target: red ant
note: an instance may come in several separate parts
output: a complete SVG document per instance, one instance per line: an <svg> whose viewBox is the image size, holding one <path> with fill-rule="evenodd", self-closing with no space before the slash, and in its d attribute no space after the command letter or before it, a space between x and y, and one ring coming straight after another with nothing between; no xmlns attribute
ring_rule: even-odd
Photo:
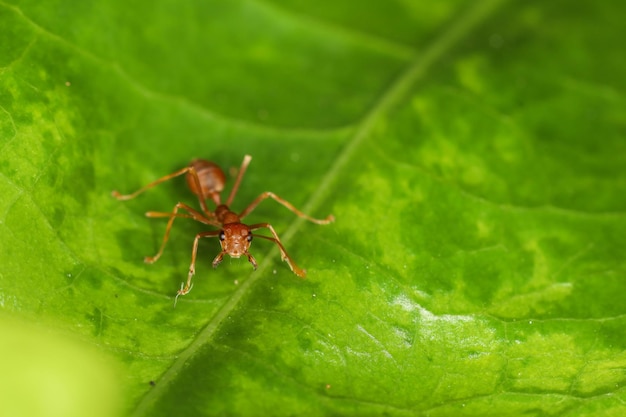
<svg viewBox="0 0 626 417"><path fill-rule="evenodd" d="M145 263L154 263L160 258L168 239L175 218L190 218L204 224L214 226L220 230L197 233L194 241L191 262L187 282L181 284L176 297L189 293L193 285L191 283L195 270L196 257L199 239L206 237L219 237L222 250L212 262L213 268L221 263L225 253L236 259L245 254L255 270L258 266L255 258L248 252L253 236L274 242L280 249L282 260L287 262L292 271L298 276L304 278L306 274L305 270L299 268L288 254L271 224L261 223L246 225L240 221L253 211L260 202L268 198L273 199L300 217L317 224L328 224L335 220L331 214L325 219L315 219L301 212L290 203L271 192L262 193L238 214L232 211L229 207L234 198L244 174L251 160L251 156L246 155L243 160L234 185L225 203L220 202L226 179L224 172L216 163L200 159L194 160L186 167L150 183L131 194L123 195L113 190L112 195L119 200L128 200L161 183L184 174L189 188L198 198L202 211L198 211L179 201L171 212L147 212L146 216L152 218L170 218L159 250L154 256L144 258ZM268 228L273 237L251 233L262 228ZM216 206L215 211L210 211L205 203L210 199ZM178 213L183 210L188 213Z"/></svg>

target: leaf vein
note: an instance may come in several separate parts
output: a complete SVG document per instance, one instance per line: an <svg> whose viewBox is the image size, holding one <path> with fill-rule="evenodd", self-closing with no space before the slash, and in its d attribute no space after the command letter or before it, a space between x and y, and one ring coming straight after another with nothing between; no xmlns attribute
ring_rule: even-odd
<svg viewBox="0 0 626 417"><path fill-rule="evenodd" d="M256 0L256 3L261 5L272 12L282 17L287 17L293 20L297 20L321 33L330 33L338 38L371 50L404 60L411 60L417 52L413 47L386 39L381 37L336 24L332 22L281 7L274 3L270 3L264 0Z"/></svg>

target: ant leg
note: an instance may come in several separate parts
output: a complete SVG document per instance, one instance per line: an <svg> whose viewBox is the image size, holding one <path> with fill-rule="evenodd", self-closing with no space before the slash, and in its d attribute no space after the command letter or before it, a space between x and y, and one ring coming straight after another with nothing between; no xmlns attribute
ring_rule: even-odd
<svg viewBox="0 0 626 417"><path fill-rule="evenodd" d="M250 155L245 155L238 173L235 183L232 188L225 204L226 206L230 206L235 196L241 181L246 170L252 158Z"/></svg>
<svg viewBox="0 0 626 417"><path fill-rule="evenodd" d="M195 236L192 252L192 256L187 281L184 287L181 283L181 289L177 293L176 299L181 295L185 295L189 293L192 287L193 286L191 282L193 277L195 273L195 265L199 240L199 239L205 237L214 237L218 236L222 232L218 230L219 231L215 231L203 232L199 233Z"/></svg>
<svg viewBox="0 0 626 417"><path fill-rule="evenodd" d="M192 168L190 167L186 167L173 173L165 176L150 183L131 194L125 195L120 194L119 192L115 190L111 193L113 197L119 200L123 201L132 199L149 189L154 187L166 181L184 174L188 173Z"/></svg>
<svg viewBox="0 0 626 417"><path fill-rule="evenodd" d="M169 217L165 233L160 247L156 255L150 257L148 256L144 258L144 262L152 264L157 261L163 253L165 246L169 238L171 228L172 228L175 218L190 218L202 223L216 226L220 226L216 222L206 217L201 213L183 203L179 202L175 206L172 212L168 213L147 211L146 216L152 218ZM181 214L177 212L180 209L186 210L189 214Z"/></svg>
<svg viewBox="0 0 626 417"><path fill-rule="evenodd" d="M285 200L281 198L272 192L265 192L260 195L247 207L239 214L239 218L243 218L249 214L264 200L268 198L271 198L285 207L291 211L298 216L316 224L322 225L331 223L335 220L333 215L329 215L324 219L316 219L309 216L296 209L292 204Z"/></svg>
<svg viewBox="0 0 626 417"><path fill-rule="evenodd" d="M118 200L124 201L132 199L144 192L164 182L184 174L192 174L197 191L201 189L200 180L194 166L188 166L182 169L158 179L150 183L131 194L125 195L120 194L117 190L112 191L111 195ZM204 213L211 214L213 213L209 211L204 199L201 195L198 195L199 202Z"/></svg>
<svg viewBox="0 0 626 417"><path fill-rule="evenodd" d="M249 226L251 230L256 230L262 228L268 228L274 237L270 237L258 234L254 234L253 236L271 241L275 243L279 247L281 254L282 260L287 262L290 268L297 276L302 278L306 277L306 271L297 266L293 260L287 253L283 245L273 227L268 223L261 223Z"/></svg>

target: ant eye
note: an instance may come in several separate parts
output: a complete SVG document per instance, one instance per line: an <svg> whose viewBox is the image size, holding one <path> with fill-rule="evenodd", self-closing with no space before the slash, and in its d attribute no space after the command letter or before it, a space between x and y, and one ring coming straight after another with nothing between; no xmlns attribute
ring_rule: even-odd
<svg viewBox="0 0 626 417"><path fill-rule="evenodd" d="M249 235L248 233L247 240L249 242L251 242L253 238L253 236L251 232Z"/></svg>
<svg viewBox="0 0 626 417"><path fill-rule="evenodd" d="M225 240L226 237L224 231L221 231L219 235L219 239L222 241Z"/></svg>

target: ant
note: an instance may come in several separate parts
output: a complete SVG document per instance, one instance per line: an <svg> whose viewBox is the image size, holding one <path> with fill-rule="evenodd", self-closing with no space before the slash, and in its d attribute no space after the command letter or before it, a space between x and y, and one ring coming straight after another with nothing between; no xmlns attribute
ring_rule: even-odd
<svg viewBox="0 0 626 417"><path fill-rule="evenodd" d="M186 167L156 180L143 187L131 194L123 195L116 191L112 191L112 196L119 200L130 200L147 190L178 176L185 175L187 185L192 193L197 196L201 207L199 211L182 202L178 202L171 212L162 212L148 211L145 216L152 218L169 218L161 245L156 255L143 258L146 263L154 263L159 259L169 238L170 231L176 218L190 218L201 223L216 227L220 230L200 232L195 236L187 282L183 282L176 296L185 295L191 291L199 239L207 237L218 237L220 241L221 251L212 262L214 269L221 263L225 254L235 258L245 255L255 270L258 266L255 258L248 252L253 236L274 242L279 248L282 260L287 262L291 270L299 277L304 278L306 274L305 270L300 268L287 253L272 225L268 223L260 223L249 225L242 223L242 219L251 213L259 203L268 198L273 199L300 217L317 224L328 224L334 221L332 214L323 219L315 219L301 212L290 203L271 192L262 193L240 213L233 212L230 208L244 174L251 160L251 156L245 155L234 184L225 203L222 203L221 194L224 188L226 177L222 169L216 163L201 159L195 159ZM268 228L273 237L252 233L254 230ZM205 202L210 199L216 206L215 211L210 211ZM179 213L180 209L187 213Z"/></svg>

